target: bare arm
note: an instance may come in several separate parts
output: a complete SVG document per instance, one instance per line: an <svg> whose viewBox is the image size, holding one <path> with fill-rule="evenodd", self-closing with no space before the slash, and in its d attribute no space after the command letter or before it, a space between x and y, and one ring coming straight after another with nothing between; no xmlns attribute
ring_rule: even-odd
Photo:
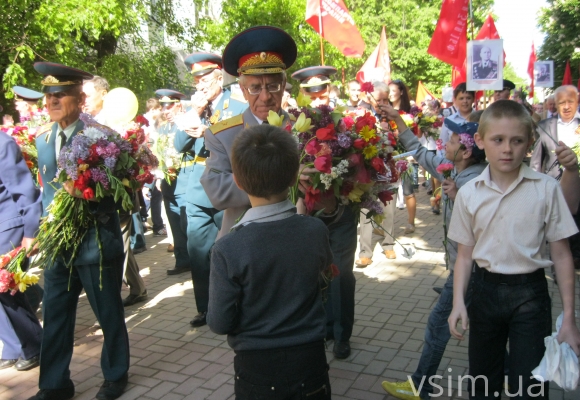
<svg viewBox="0 0 580 400"><path fill-rule="evenodd" d="M558 279L558 286L563 306L564 316L561 328L558 335L558 341L568 343L577 355L580 355L580 332L577 327L575 321L575 309L574 292L575 278L573 262L568 240L564 239L550 243L550 251L555 270L556 275Z"/></svg>

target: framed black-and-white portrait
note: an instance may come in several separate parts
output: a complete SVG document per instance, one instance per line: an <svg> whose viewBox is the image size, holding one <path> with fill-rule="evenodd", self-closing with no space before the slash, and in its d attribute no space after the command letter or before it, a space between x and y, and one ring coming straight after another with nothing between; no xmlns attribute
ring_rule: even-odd
<svg viewBox="0 0 580 400"><path fill-rule="evenodd" d="M466 66L467 78L467 89L471 91L484 90L499 90L503 89L503 67L504 63L503 56L503 39L489 40L469 41L467 47L467 62Z"/></svg>
<svg viewBox="0 0 580 400"><path fill-rule="evenodd" d="M548 87L550 88L554 86L554 64L551 60L549 61L536 61L534 65L535 87Z"/></svg>

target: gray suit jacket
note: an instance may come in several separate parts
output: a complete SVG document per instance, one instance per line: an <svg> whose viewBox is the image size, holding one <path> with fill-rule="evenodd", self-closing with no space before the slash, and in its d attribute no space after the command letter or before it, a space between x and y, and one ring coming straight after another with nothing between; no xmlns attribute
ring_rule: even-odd
<svg viewBox="0 0 580 400"><path fill-rule="evenodd" d="M249 107L243 114L224 120L208 129L205 134L205 145L211 155L206 161L206 168L200 180L203 187L213 206L219 210L224 210L222 225L216 240L227 234L240 216L251 207L248 195L237 187L233 180L231 164L231 155L232 145L237 135L247 127L259 125ZM289 119L287 112L281 111L284 116L284 126Z"/></svg>
<svg viewBox="0 0 580 400"><path fill-rule="evenodd" d="M559 141L557 129L558 118L549 118L539 122L536 132L540 138L535 143L530 163L530 167L537 172L544 173L555 178L559 178L561 174L557 157L553 150L558 146L553 140Z"/></svg>

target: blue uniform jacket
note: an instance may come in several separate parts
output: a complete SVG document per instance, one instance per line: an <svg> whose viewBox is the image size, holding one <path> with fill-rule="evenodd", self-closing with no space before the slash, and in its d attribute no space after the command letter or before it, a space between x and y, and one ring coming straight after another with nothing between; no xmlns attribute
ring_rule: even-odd
<svg viewBox="0 0 580 400"><path fill-rule="evenodd" d="M98 220L99 236L102 244L104 261L116 258L124 254L123 242L119 223L118 206L110 195L99 202L89 202L91 212L97 216ZM58 123L53 123L51 129L47 131L40 130L36 140L38 155L39 172L43 186L42 201L43 215L47 214L47 206L52 202L56 190L62 187L60 183L53 182L57 171L57 158L55 146L55 142L58 130ZM73 263L75 266L101 263L95 228L90 228L84 239ZM72 138L84 128L84 122L78 121L75 130L67 142L70 146Z"/></svg>
<svg viewBox="0 0 580 400"><path fill-rule="evenodd" d="M42 208L40 191L35 185L30 172L25 162L19 147L11 137L4 133L0 132L0 158L2 165L0 172L0 254L3 254L19 246L23 237L35 237L38 229Z"/></svg>
<svg viewBox="0 0 580 400"><path fill-rule="evenodd" d="M176 180L171 183L171 190L173 190L173 195L177 196L186 194L189 177L193 170L193 162L195 154L192 148L190 148L183 151L178 151L183 154L183 156L180 170ZM172 135L176 138L178 134L187 136L187 133L178 129L177 124L173 123L168 123L166 122L159 126L158 131L159 135ZM172 143L170 139L168 143Z"/></svg>
<svg viewBox="0 0 580 400"><path fill-rule="evenodd" d="M174 141L175 148L179 152L193 151L197 157L196 160L203 159L195 162L192 173L189 176L186 195L186 201L195 205L207 208L213 208L211 203L200 182L200 179L205 169L205 160L209 155L209 151L206 149L204 137L196 138L190 136L184 131L177 131ZM220 120L224 119L223 116L232 117L243 113L249 105L247 103L231 98L231 91L225 90L214 111L214 116L219 110ZM211 124L206 118L202 118L202 124L210 127Z"/></svg>

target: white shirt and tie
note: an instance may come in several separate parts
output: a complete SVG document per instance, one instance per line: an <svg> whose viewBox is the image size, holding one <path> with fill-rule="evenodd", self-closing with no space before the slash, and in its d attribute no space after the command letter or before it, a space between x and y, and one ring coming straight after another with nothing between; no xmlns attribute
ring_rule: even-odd
<svg viewBox="0 0 580 400"><path fill-rule="evenodd" d="M574 146L580 140L580 135L575 132L579 125L580 115L577 111L575 116L568 122L563 122L560 116L558 116L557 131L558 139L563 142L569 147Z"/></svg>

